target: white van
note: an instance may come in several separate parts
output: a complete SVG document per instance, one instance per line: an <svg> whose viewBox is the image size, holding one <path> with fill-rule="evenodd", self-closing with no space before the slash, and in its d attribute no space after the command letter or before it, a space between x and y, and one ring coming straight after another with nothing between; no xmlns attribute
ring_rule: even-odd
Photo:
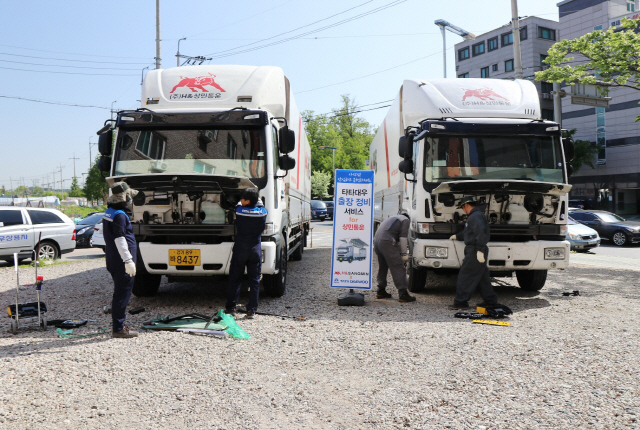
<svg viewBox="0 0 640 430"><path fill-rule="evenodd" d="M76 228L74 222L68 217L56 209L23 207L0 207L0 259L13 264L13 253L19 253L19 260L33 258L33 251L37 248L39 236L40 242L39 259L58 259L61 254L72 252L76 246Z"/></svg>

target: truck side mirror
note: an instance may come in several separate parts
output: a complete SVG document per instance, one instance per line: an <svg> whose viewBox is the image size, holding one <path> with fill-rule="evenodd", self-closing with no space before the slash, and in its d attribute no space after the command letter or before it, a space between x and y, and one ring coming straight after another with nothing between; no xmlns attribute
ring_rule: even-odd
<svg viewBox="0 0 640 430"><path fill-rule="evenodd" d="M111 167L111 157L105 156L101 156L99 160L98 161L98 168L101 172L106 173L110 173Z"/></svg>
<svg viewBox="0 0 640 430"><path fill-rule="evenodd" d="M291 157L287 155L283 155L279 157L279 165L280 169L287 171L288 171L294 168L296 164L296 160Z"/></svg>
<svg viewBox="0 0 640 430"><path fill-rule="evenodd" d="M283 126L279 131L279 149L281 153L287 154L292 152L295 148L295 132L287 127L289 126Z"/></svg>
<svg viewBox="0 0 640 430"><path fill-rule="evenodd" d="M104 156L110 156L112 153L112 148L113 132L110 128L109 130L99 136L98 147L100 154Z"/></svg>
<svg viewBox="0 0 640 430"><path fill-rule="evenodd" d="M400 162L398 167L399 171L406 174L409 173L413 173L413 161L410 159L406 159Z"/></svg>
<svg viewBox="0 0 640 430"><path fill-rule="evenodd" d="M565 156L565 160L567 163L573 160L573 159L575 155L575 145L574 141L570 138L563 138L562 140L564 156Z"/></svg>
<svg viewBox="0 0 640 430"><path fill-rule="evenodd" d="M398 152L399 156L405 159L411 159L413 155L413 138L414 134L410 132L410 134L400 137L399 142L398 148Z"/></svg>

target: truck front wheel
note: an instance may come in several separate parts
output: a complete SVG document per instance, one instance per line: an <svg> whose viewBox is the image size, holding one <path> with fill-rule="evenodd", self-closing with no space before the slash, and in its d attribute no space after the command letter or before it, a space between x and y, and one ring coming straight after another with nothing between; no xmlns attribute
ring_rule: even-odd
<svg viewBox="0 0 640 430"><path fill-rule="evenodd" d="M544 286L546 281L547 275L547 270L516 270L516 276L519 286L524 290L533 291L537 291L541 290Z"/></svg>
<svg viewBox="0 0 640 430"><path fill-rule="evenodd" d="M134 284L132 288L132 293L137 297L150 297L155 295L159 288L161 281L161 275L154 275L147 272L140 257L138 255L138 262L136 266L136 275L134 278Z"/></svg>
<svg viewBox="0 0 640 430"><path fill-rule="evenodd" d="M423 268L416 268L409 262L407 271L408 275L407 283L409 291L415 293L424 291L426 285L427 275L427 270Z"/></svg>
<svg viewBox="0 0 640 430"><path fill-rule="evenodd" d="M263 276L263 284L265 293L269 296L274 297L280 297L284 295L286 288L287 262L288 259L286 241L280 245L280 257L278 263L279 272L276 274Z"/></svg>

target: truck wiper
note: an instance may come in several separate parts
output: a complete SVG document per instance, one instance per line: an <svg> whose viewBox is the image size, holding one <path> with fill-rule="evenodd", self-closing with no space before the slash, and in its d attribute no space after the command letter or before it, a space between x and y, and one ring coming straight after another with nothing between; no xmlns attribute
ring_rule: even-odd
<svg viewBox="0 0 640 430"><path fill-rule="evenodd" d="M444 180L448 179L449 181L466 180L477 180L477 178L469 177L438 177L440 178L436 178L436 180Z"/></svg>

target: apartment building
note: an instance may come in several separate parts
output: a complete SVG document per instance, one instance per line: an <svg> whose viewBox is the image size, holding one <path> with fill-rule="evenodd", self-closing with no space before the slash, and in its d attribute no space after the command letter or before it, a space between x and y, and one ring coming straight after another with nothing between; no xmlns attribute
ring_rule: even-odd
<svg viewBox="0 0 640 430"><path fill-rule="evenodd" d="M474 40L465 41L455 45L456 59L456 74L458 78L484 78L513 79L515 75L514 65L513 36L510 22L504 26L480 35ZM559 40L559 22L533 16L520 20L521 58L524 78L532 80L535 84L540 95L541 106L543 118L553 120L553 111L552 84L537 82L533 81L534 73L546 66L542 62L551 46Z"/></svg>

